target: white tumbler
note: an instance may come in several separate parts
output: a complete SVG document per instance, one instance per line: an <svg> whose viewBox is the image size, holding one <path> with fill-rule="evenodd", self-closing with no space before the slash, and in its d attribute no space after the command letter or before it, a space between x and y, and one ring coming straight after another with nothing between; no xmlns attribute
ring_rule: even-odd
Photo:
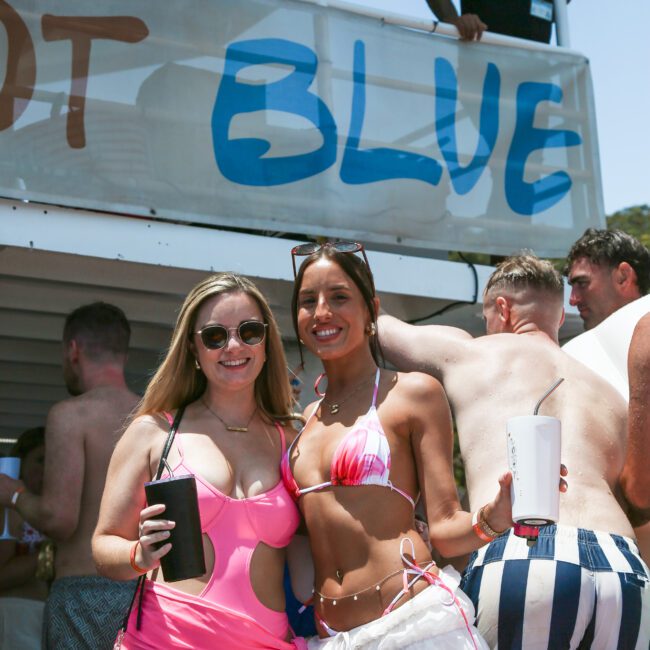
<svg viewBox="0 0 650 650"><path fill-rule="evenodd" d="M528 526L540 526L557 522L559 517L559 478L561 458L561 421L555 417L535 415L512 417L507 422L507 438L509 467L513 477L511 488L513 522Z"/></svg>

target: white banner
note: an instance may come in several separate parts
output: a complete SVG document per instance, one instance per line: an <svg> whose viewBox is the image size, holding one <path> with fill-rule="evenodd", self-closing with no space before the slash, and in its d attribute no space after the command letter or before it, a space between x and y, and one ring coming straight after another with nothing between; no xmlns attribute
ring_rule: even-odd
<svg viewBox="0 0 650 650"><path fill-rule="evenodd" d="M64 0L0 0L0 52L7 70L0 96L0 195L99 210L266 231L323 235L410 247L508 254L526 246L545 256L562 256L586 227L604 225L593 100L587 59L575 53L472 43L386 24L376 19L293 0L178 0L162 3L151 0L97 0L91 4Z"/></svg>

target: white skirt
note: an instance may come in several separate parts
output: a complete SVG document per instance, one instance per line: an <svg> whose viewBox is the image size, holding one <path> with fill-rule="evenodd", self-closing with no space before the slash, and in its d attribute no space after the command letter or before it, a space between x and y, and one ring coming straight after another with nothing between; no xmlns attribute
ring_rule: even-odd
<svg viewBox="0 0 650 650"><path fill-rule="evenodd" d="M460 575L453 567L448 566L441 570L439 576L445 584L455 595L456 600L452 601L449 593L439 585L433 584L402 605L385 616L345 632L339 632L335 636L323 639L315 637L308 641L309 650L432 650L490 650L474 626L475 614L473 604L459 587ZM464 619L459 607L464 611Z"/></svg>

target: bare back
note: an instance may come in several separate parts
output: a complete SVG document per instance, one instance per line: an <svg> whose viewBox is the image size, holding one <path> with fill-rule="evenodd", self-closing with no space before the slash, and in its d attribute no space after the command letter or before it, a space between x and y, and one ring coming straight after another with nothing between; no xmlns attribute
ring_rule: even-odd
<svg viewBox="0 0 650 650"><path fill-rule="evenodd" d="M139 399L137 395L123 388L98 387L78 396L57 404L48 418L46 463L44 493L48 490L61 495L67 508L78 513L76 518L70 518L67 525L70 529L64 537L57 542L56 567L56 577L96 574L95 564L91 555L91 538L96 524L109 462L115 446L124 428L126 420L135 408Z"/></svg>
<svg viewBox="0 0 650 650"><path fill-rule="evenodd" d="M597 529L633 536L628 520L613 494L624 461L626 413L625 404L616 390L543 336L520 334L498 334L466 342L467 352L460 361L446 367L443 382L457 418L462 453L465 460L471 506L474 510L492 497L499 474L507 469L505 435L507 418L532 414L536 403L557 378L563 377L565 381L542 405L539 413L559 418L562 423L562 461L569 469L570 488L561 498L561 523L584 528Z"/></svg>
<svg viewBox="0 0 650 650"><path fill-rule="evenodd" d="M392 319L382 325L382 344L387 358L401 368L429 372L442 381L456 421L466 473L471 509L475 510L494 497L499 475L507 470L506 423L509 417L532 414L537 402L558 377L566 380L542 405L540 414L558 417L562 423L562 461L569 469L569 490L560 496L560 520L563 524L612 532L634 537L631 526L615 495L617 480L624 462L627 411L624 401L615 389L583 365L562 351L551 339L541 332L522 334L495 334L474 339L460 330L441 327L422 327L423 333L414 345L414 327L406 337L399 327L408 327ZM400 346L399 340L409 340L409 349Z"/></svg>

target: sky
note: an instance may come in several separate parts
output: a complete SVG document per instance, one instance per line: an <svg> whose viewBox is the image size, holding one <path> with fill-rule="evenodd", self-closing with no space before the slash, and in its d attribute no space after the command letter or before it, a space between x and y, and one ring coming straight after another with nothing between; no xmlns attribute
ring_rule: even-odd
<svg viewBox="0 0 650 650"><path fill-rule="evenodd" d="M573 0L568 8L571 48L585 55L590 61L594 89L605 211L608 215L618 210L638 204L650 204L650 52L650 39L647 34L650 23L650 2L646 0L623 0L619 2L600 0ZM424 0L355 0L359 3L427 19L431 14Z"/></svg>

